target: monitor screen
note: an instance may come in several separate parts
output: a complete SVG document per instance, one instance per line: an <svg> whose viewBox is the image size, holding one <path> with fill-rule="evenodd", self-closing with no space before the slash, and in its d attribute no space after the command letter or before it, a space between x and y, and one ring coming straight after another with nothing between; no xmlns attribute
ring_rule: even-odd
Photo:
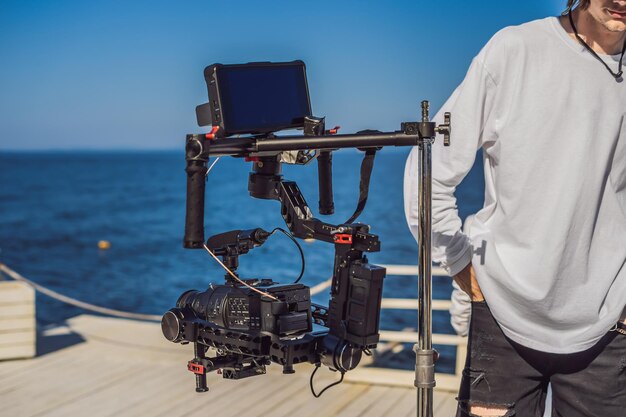
<svg viewBox="0 0 626 417"><path fill-rule="evenodd" d="M294 128L303 127L304 116L311 116L311 111L304 63L300 61L285 63L256 63L237 65L215 65L207 68L209 73L207 79L212 110L213 125L219 124L224 129L224 135L265 133Z"/></svg>

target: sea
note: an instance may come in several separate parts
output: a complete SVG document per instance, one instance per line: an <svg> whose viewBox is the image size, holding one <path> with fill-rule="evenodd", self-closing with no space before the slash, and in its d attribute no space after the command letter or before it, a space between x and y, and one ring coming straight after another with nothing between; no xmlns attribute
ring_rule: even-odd
<svg viewBox="0 0 626 417"><path fill-rule="evenodd" d="M96 151L0 152L0 261L29 279L60 293L93 304L130 312L161 314L173 307L180 294L189 289L205 289L211 283L223 283L224 272L205 251L184 249L182 245L185 215L186 181L184 151ZM367 204L358 221L368 224L381 241L381 252L368 254L370 262L376 264L417 264L417 245L406 224L403 206L403 175L408 149L384 149L376 154ZM252 164L240 158L222 157L206 178L205 236L241 229L285 227L277 201L253 199L247 192L247 180ZM317 164L283 166L283 178L296 181L316 217L333 225L345 222L355 210L359 196L360 165L364 154L356 149L333 152L333 180L335 215L318 216ZM293 242L281 234L275 234L262 246L241 257L238 272L244 278L269 278L282 283L292 282L300 273L300 255ZM327 242L301 242L305 254L306 270L301 282L311 287L329 278L332 272L333 246ZM460 216L464 218L482 207L484 189L481 160L477 156L477 162L456 191ZM88 312L38 294L36 304L37 321L41 324L60 323L71 317ZM390 276L385 279L383 297L417 298L417 278L408 276ZM392 330L416 328L417 319L415 311L387 310L381 316L381 328ZM452 290L450 277L434 277L433 297L448 299ZM447 312L434 312L434 332L454 334ZM314 298L316 303L327 304L328 295L325 291ZM454 369L453 359L437 365L444 371ZM410 369L414 363L400 358L396 366ZM98 241L110 242L109 250L99 249Z"/></svg>

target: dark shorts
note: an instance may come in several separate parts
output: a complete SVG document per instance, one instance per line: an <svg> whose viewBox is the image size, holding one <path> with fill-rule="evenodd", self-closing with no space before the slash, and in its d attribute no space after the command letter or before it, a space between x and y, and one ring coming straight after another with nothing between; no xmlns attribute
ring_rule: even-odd
<svg viewBox="0 0 626 417"><path fill-rule="evenodd" d="M469 405L503 407L508 410L506 416L527 417L543 417L548 383L552 388L552 417L621 417L626 416L626 335L615 331L610 331L592 348L583 352L571 354L556 354L541 352L524 347L505 337L485 302L473 302L468 345L468 352L460 389L457 417L474 416L468 412Z"/></svg>

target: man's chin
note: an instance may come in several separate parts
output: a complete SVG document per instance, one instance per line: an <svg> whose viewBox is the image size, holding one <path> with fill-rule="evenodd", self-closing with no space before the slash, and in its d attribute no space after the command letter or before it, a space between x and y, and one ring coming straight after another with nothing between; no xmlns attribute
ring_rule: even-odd
<svg viewBox="0 0 626 417"><path fill-rule="evenodd" d="M614 21L609 21L604 24L605 28L610 31L613 32L625 32L626 30L626 22L618 21L612 20Z"/></svg>

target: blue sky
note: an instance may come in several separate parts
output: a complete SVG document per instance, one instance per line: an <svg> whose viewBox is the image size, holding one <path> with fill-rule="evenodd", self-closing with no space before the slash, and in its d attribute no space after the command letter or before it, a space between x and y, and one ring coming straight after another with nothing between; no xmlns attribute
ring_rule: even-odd
<svg viewBox="0 0 626 417"><path fill-rule="evenodd" d="M499 28L560 13L566 0L484 1L451 0L443 2L421 0L405 1L208 1L1 1L0 19L0 150L99 149L181 149L186 133L205 131L196 126L194 108L207 100L203 70L209 63L305 60L314 115L327 116L327 124L340 124L344 133L366 128L397 130L401 121L417 119L421 99L429 99L436 110L462 79L472 58Z"/></svg>

